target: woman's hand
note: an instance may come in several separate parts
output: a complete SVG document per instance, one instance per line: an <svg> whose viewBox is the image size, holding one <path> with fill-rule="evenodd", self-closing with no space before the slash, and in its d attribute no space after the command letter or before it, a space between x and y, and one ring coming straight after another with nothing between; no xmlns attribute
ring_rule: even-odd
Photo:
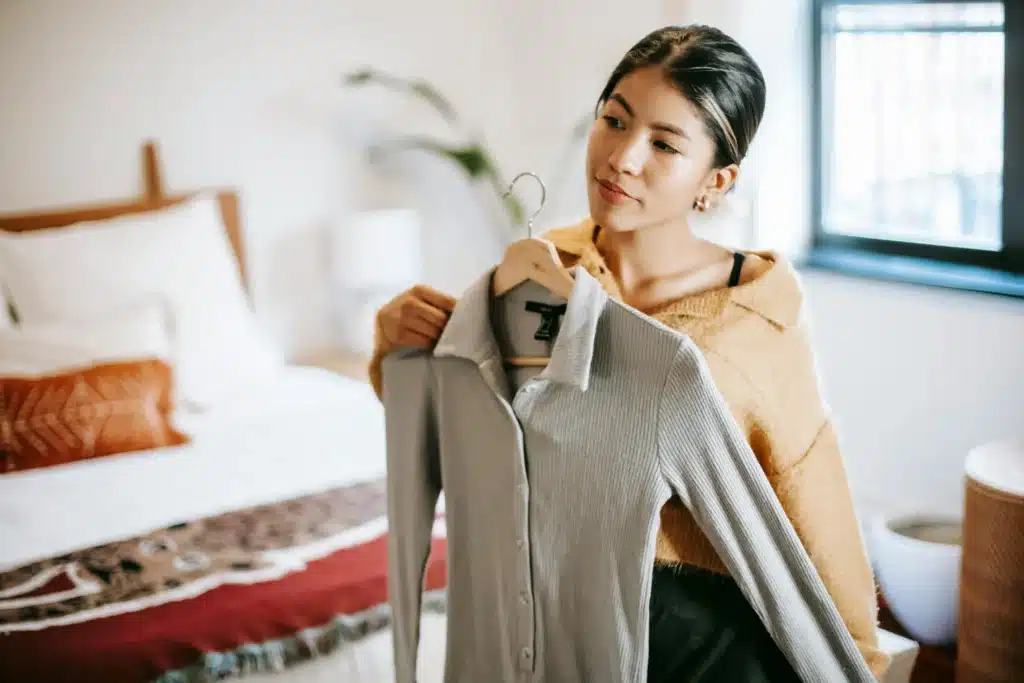
<svg viewBox="0 0 1024 683"><path fill-rule="evenodd" d="M455 305L455 299L426 285L421 284L404 291L382 307L377 314L378 339L377 344L379 354L385 354L394 348L411 346L427 348L433 345L440 336Z"/></svg>

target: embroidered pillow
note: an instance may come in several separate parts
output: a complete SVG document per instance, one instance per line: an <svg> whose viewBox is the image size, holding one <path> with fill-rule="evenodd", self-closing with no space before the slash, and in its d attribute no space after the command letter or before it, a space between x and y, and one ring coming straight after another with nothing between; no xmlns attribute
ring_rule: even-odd
<svg viewBox="0 0 1024 683"><path fill-rule="evenodd" d="M157 359L137 360L105 363L38 376L34 375L0 377L0 473L18 472L146 449L183 445L189 440L171 425L173 374L168 363Z"/></svg>

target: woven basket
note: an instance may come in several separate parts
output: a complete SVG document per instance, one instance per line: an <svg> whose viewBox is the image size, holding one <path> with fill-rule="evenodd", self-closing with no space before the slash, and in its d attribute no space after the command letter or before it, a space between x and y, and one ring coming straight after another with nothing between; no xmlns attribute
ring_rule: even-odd
<svg viewBox="0 0 1024 683"><path fill-rule="evenodd" d="M1024 493L1017 478L1024 463L1024 445L1004 443L986 447L968 459L966 483L957 647L957 683L1024 683Z"/></svg>

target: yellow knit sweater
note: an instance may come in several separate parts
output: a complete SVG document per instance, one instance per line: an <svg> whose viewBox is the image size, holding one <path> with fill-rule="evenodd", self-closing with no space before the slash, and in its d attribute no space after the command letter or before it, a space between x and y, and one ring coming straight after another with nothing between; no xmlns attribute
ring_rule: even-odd
<svg viewBox="0 0 1024 683"><path fill-rule="evenodd" d="M835 429L819 391L818 378L808 335L800 320L802 296L796 273L774 252L756 252L769 266L759 276L736 287L718 289L686 297L651 313L654 318L690 336L703 352L717 385L742 429L786 512L872 671L879 678L888 667L889 657L878 647L876 586L854 510L845 467L839 451ZM655 561L668 564L684 563L727 574L725 565L681 502L675 497L663 507ZM578 264L599 280L612 297L621 298L619 287L593 241L593 224L589 219L572 226L549 231L544 237L555 244L566 268ZM379 347L370 364L370 379L380 394L380 358L387 349Z"/></svg>

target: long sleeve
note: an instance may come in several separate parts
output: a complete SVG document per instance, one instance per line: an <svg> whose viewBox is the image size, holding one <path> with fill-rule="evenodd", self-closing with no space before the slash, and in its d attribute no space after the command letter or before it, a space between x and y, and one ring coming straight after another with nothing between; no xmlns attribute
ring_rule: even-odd
<svg viewBox="0 0 1024 683"><path fill-rule="evenodd" d="M435 417L433 408L432 373L428 355L421 351L395 351L384 358L382 364L382 396L386 421L388 540L388 592L393 621L393 651L397 683L413 683L415 679L425 565L429 554L436 505L441 491L441 481Z"/></svg>
<svg viewBox="0 0 1024 683"><path fill-rule="evenodd" d="M876 680L857 646L748 443L713 380L702 354L689 337L683 339L662 391L659 418L659 456L664 479L690 511L774 639L804 681L869 683Z"/></svg>
<svg viewBox="0 0 1024 683"><path fill-rule="evenodd" d="M835 430L831 421L826 421L805 454L781 473L773 477L773 487L786 513L802 542L864 657L876 676L881 676L889 666L890 658L879 646L877 623L877 596L874 578L865 548Z"/></svg>

